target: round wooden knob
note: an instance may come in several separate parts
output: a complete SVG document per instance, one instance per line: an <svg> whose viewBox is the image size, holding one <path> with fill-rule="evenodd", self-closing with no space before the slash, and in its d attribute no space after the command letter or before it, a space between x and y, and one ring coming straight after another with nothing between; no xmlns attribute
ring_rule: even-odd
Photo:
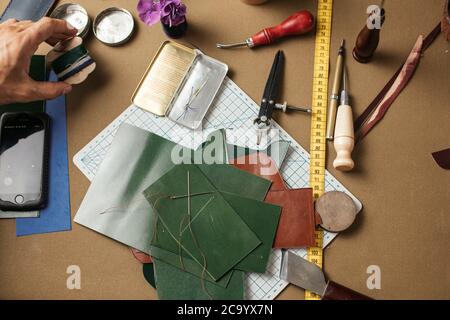
<svg viewBox="0 0 450 320"><path fill-rule="evenodd" d="M316 212L320 215L322 222L321 227L326 230L332 232L342 232L351 226L355 220L357 213L357 208L352 198L343 192L335 191L324 193L317 201L315 205Z"/></svg>

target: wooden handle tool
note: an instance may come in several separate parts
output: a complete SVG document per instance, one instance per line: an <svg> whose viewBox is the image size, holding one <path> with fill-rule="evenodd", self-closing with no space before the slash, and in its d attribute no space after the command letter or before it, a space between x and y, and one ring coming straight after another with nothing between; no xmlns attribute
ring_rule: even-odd
<svg viewBox="0 0 450 320"><path fill-rule="evenodd" d="M335 73L333 85L331 94L330 98L330 102L327 114L327 127L326 136L327 140L331 141L334 139L334 135L336 118L337 109L339 101L339 93L342 77L344 63L345 47L345 40L342 40L341 45L339 49L337 60Z"/></svg>
<svg viewBox="0 0 450 320"><path fill-rule="evenodd" d="M314 29L315 23L314 15L307 10L302 10L292 15L280 24L276 26L264 29L253 36L240 43L230 44L217 44L217 47L222 49L246 46L250 48L271 44L277 40L288 36L299 35L307 33Z"/></svg>
<svg viewBox="0 0 450 320"><path fill-rule="evenodd" d="M385 20L385 11L383 7L384 0L380 6L375 6L377 9L372 12L369 17L368 21L374 21L380 25L371 25L367 23L360 32L357 38L355 47L353 51L353 56L355 60L361 63L367 63L371 61L379 43L381 26L382 26ZM370 27L369 29L368 24Z"/></svg>
<svg viewBox="0 0 450 320"><path fill-rule="evenodd" d="M354 162L351 157L355 142L352 108L349 105L349 98L347 88L347 74L344 66L343 77L343 88L341 94L341 104L338 108L334 140L334 146L337 153L337 156L333 163L334 168L341 171L351 171L354 167Z"/></svg>

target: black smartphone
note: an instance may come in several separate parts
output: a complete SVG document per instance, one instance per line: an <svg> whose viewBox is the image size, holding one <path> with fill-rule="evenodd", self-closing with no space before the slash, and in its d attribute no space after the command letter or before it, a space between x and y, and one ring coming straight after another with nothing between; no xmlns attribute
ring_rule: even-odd
<svg viewBox="0 0 450 320"><path fill-rule="evenodd" d="M0 121L0 210L7 211L21 211L38 210L43 208L47 205L48 189L49 126L50 120L48 115L44 113L13 113L9 112L2 115Z"/></svg>

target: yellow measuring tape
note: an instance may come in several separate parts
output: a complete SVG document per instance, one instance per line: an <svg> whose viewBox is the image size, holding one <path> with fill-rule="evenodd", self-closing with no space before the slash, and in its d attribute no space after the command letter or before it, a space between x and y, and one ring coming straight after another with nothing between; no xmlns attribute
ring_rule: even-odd
<svg viewBox="0 0 450 320"><path fill-rule="evenodd" d="M328 99L328 89L329 67L332 15L333 0L318 0L317 29L316 33L314 67L312 109L311 136L310 149L310 185L313 190L314 200L318 199L325 191L326 144L326 126ZM315 247L311 247L307 249L307 259L320 267L323 265L323 230L316 230ZM306 290L305 297L306 300L319 300L320 296Z"/></svg>

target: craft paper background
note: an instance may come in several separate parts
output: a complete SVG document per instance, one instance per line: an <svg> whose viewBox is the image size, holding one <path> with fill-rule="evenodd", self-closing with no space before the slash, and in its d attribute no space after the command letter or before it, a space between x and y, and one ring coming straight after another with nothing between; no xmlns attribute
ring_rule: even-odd
<svg viewBox="0 0 450 320"><path fill-rule="evenodd" d="M363 201L365 208L360 220L350 234L339 236L326 253L326 268L331 275L353 289L381 299L450 299L449 283L439 276L448 272L450 256L442 253L448 251L450 222L446 213L450 212L450 184L449 173L439 168L429 153L449 146L450 119L449 98L450 68L449 45L441 36L427 52L413 85L397 100L395 109L382 124L354 154L359 170L349 175L338 172L331 167L335 154L334 147L329 148L328 159L332 176L327 174L328 190L347 188ZM273 53L281 46L288 59L283 88L283 98L296 105L310 105L315 36L299 36L259 50L216 50L215 43L220 40L237 40L244 36L242 20L250 33L272 23L277 24L301 7L317 13L317 1L270 1L262 6L248 6L241 1L189 1L189 23L196 28L188 32L189 41L208 53L230 65L232 79L259 104ZM101 67L86 83L75 87L68 101L70 158L91 141L92 152L85 152L87 162L76 162L83 170L73 167L71 178L72 205L78 208L90 184L83 172L97 171L96 160L103 160L102 147L109 147L110 133L101 131L116 118L163 133L170 128L134 109L126 111L130 98L146 67L164 38L161 28L142 26L134 39L121 48L110 48L91 38L87 43L101 62ZM154 299L156 295L143 280L141 272L128 273L126 277L116 277L112 286L110 280L118 266L132 269L136 264L133 258L124 260L122 254L114 254L118 247L110 241L99 241L99 235L77 227L69 234L73 243L90 243L94 252L108 252L109 263L105 263L103 255L87 255L85 246L70 246L57 234L48 235L40 250L28 250L36 245L36 237L26 237L13 245L15 224L0 221L2 240L0 247L1 270L3 274L17 274L17 269L29 270L30 261L42 258L44 251L47 259L56 263L33 266L33 272L2 283L3 299L12 299L26 296L30 299L73 299L74 292L66 288L59 277L42 278L43 274L58 273L68 266L61 258L61 249L70 257L78 257L77 263L100 275L96 286L84 286L77 294L82 299ZM442 16L444 1L398 0L386 2L389 7L387 29L382 31L379 56L373 63L365 65L351 62L352 41L365 23L367 5L375 1L341 0L334 2L330 71L334 70L336 54L343 38L348 39L348 64L354 112L356 117L383 86L410 50L416 35L430 31ZM310 116L280 113L276 117L277 122L308 151L310 141ZM307 165L301 162L293 172L290 155L283 166L283 176L290 187L306 187L308 182ZM375 261L382 269L382 290L369 290L366 285L367 275L360 267L372 265ZM237 109L231 104L222 119L229 128L238 126L229 115L233 109L244 117L245 111L259 108L243 103ZM267 280L257 282L262 290L253 296L272 298L280 288ZM104 9L105 1L78 0L92 14ZM303 299L304 292L290 285L279 298L285 299ZM117 0L113 4L134 11L137 1ZM203 12L222 12L213 19L204 18ZM290 153L301 152L293 141ZM0 6L3 10L10 1L0 0ZM211 126L223 121L213 118ZM267 296L260 292L269 285ZM267 70L256 72L255 65ZM351 252L352 260L342 259ZM404 25L408 32L397 32ZM411 23L412 16L421 17ZM109 129L113 132L116 121ZM223 110L215 106L213 110Z"/></svg>
<svg viewBox="0 0 450 320"><path fill-rule="evenodd" d="M16 220L16 232L17 236L23 236L42 233L65 231L71 230L70 200L67 149L67 133L66 110L66 101L65 96L61 96L46 103L46 113L51 117L50 150L49 199L48 205L45 209L41 210L39 218L25 218ZM50 81L56 81L56 76L52 72L50 76Z"/></svg>

